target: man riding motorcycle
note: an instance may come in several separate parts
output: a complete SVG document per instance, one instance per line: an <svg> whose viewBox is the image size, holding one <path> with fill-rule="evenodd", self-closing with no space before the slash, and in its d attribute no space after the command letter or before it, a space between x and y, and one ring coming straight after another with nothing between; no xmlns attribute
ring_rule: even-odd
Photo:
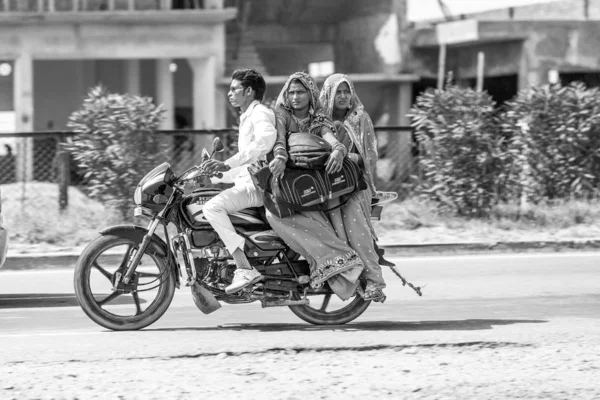
<svg viewBox="0 0 600 400"><path fill-rule="evenodd" d="M274 112L260 103L266 89L264 78L256 71L252 69L239 69L233 72L228 98L232 105L241 109L238 143L239 152L224 162L210 159L201 166L209 173L232 171L228 174L233 177L235 185L231 188L225 190L213 198L204 205L203 212L206 219L219 235L229 252L234 258L237 268L231 285L225 289L226 293L234 293L249 285L260 281L263 277L256 269L251 266L243 250L245 239L236 232L228 215L250 207L259 207L263 205L263 199L254 186L250 177L247 166L258 160L263 159L273 148L277 135Z"/></svg>

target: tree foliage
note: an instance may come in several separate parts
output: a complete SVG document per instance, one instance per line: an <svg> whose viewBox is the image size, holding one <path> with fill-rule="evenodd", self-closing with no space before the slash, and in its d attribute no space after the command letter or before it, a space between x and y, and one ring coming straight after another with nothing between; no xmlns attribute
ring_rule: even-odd
<svg viewBox="0 0 600 400"><path fill-rule="evenodd" d="M68 127L76 133L65 145L67 151L71 153L74 160L83 171L90 197L106 202L116 207L126 219L131 217L132 196L139 180L158 163L157 158L166 149L161 144L159 136L154 134L159 125L164 111L162 107L154 105L150 98L126 94L109 93L103 86L97 86L90 89L80 110L73 112L69 119Z"/></svg>
<svg viewBox="0 0 600 400"><path fill-rule="evenodd" d="M491 208L497 201L501 191L503 182L500 177L508 158L505 138L500 134L495 112L495 103L487 93L451 85L444 90L429 89L418 97L416 104L411 111L416 136L419 146L419 162L420 178L416 186L417 192L436 202L443 209L457 215L468 216L483 216L488 214Z"/></svg>
<svg viewBox="0 0 600 400"><path fill-rule="evenodd" d="M502 129L512 137L510 147L511 152L515 155L514 181L518 183L512 190L525 196L532 201L544 199L590 198L596 196L600 181L600 91L596 88L587 88L580 82L568 86L550 85L529 88L520 92L508 105L507 110L502 119Z"/></svg>

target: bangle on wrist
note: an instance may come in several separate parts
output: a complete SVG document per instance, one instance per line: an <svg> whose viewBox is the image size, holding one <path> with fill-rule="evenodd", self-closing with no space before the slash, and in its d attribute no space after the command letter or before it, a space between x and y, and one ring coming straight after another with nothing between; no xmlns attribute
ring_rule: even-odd
<svg viewBox="0 0 600 400"><path fill-rule="evenodd" d="M347 154L347 150L345 146L340 142L339 142L333 146L333 150L339 150L342 154L345 157Z"/></svg>

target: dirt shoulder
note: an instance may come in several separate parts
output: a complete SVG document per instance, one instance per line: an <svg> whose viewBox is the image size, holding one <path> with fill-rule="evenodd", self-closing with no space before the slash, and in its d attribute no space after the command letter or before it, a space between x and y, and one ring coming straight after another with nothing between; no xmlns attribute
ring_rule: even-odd
<svg viewBox="0 0 600 400"><path fill-rule="evenodd" d="M407 245L418 245L491 243L532 242L546 241L550 245L554 242L588 240L600 240L600 225L584 225L556 230L503 230L483 224L473 227L473 223L469 228L450 228L445 226L427 227L422 227L415 229L391 229L379 226L376 222L376 229L378 233L380 246ZM9 257L17 255L44 253L80 253L85 246L85 241L72 245L64 244L58 245L44 242L34 243L12 240L9 245ZM90 240L95 236L89 234Z"/></svg>

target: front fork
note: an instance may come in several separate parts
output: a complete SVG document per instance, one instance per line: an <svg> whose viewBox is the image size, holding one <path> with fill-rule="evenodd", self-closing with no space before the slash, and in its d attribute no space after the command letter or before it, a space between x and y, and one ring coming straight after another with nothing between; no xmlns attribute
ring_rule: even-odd
<svg viewBox="0 0 600 400"><path fill-rule="evenodd" d="M123 277L122 281L126 286L131 280L131 278L147 248L151 241L155 231L160 221L157 217L151 221L151 222L148 228L148 231L144 237L138 249L135 253L132 260L131 260Z"/></svg>
<svg viewBox="0 0 600 400"><path fill-rule="evenodd" d="M196 281L197 277L197 273L194 262L193 258L192 248L190 240L191 229L187 228L184 232L180 232L172 238L172 247L176 252L180 252L182 254L184 262L188 276L186 286L192 286Z"/></svg>

